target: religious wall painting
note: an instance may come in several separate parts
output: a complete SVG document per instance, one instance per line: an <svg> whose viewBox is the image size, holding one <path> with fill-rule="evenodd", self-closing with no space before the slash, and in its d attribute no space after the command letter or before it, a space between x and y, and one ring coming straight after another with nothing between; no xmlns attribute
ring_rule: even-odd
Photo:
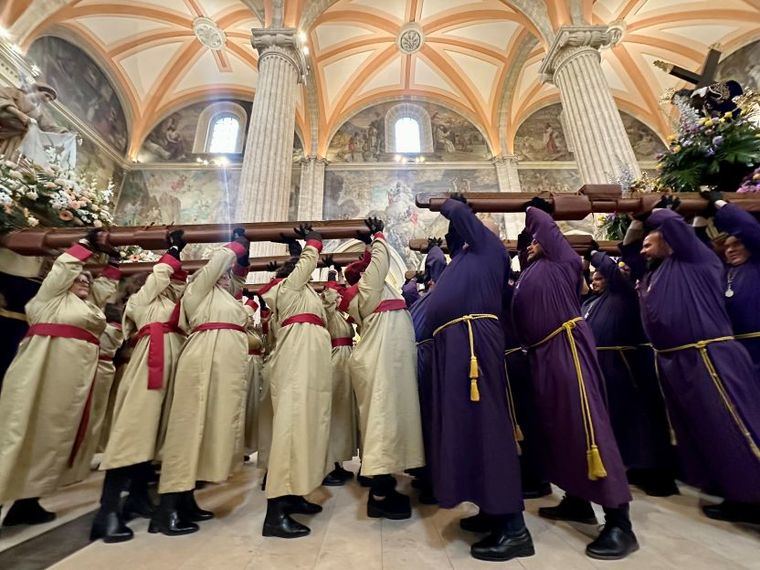
<svg viewBox="0 0 760 570"><path fill-rule="evenodd" d="M57 90L59 102L95 131L110 145L117 151L125 152L127 148L128 134L126 118L118 97L107 77L94 61L82 50L70 43L57 37L45 36L34 41L31 46L27 55L41 70L40 80L48 83Z"/></svg>
<svg viewBox="0 0 760 570"><path fill-rule="evenodd" d="M717 79L721 81L735 80L742 86L745 91L750 90L760 94L760 41L756 41L740 49L724 58L718 65L717 75Z"/></svg>
<svg viewBox="0 0 760 570"><path fill-rule="evenodd" d="M420 124L421 131L428 130L432 134L433 153L424 153L426 160L441 161L470 161L487 160L491 157L486 140L478 129L466 118L442 106L425 102L415 101L408 103L410 107L420 107L423 113L413 113L413 117L418 123L429 120L429 125ZM402 102L394 101L376 105L360 112L344 123L334 135L328 148L327 157L331 162L392 162L396 153L386 145L386 114Z"/></svg>
<svg viewBox="0 0 760 570"><path fill-rule="evenodd" d="M515 153L523 162L544 161L574 161L572 150L565 135L561 119L562 105L558 103L543 108L535 112L519 126L515 139ZM665 146L655 132L639 120L624 112L619 112L637 160L655 160L656 155L665 150Z"/></svg>
<svg viewBox="0 0 760 570"><path fill-rule="evenodd" d="M518 168L518 175L522 191L529 192L551 192L555 193L566 192L575 192L581 187L582 183L578 170L573 168L549 169Z"/></svg>
<svg viewBox="0 0 760 570"><path fill-rule="evenodd" d="M408 169L343 170L327 168L325 178L323 213L325 219L351 219L378 216L386 222L385 233L389 243L403 258L410 270L418 267L420 255L408 249L408 240L433 236L444 237L448 227L448 221L439 214L415 206L415 196L421 193L468 192L498 192L498 182L493 168L459 170L438 168Z"/></svg>
<svg viewBox="0 0 760 570"><path fill-rule="evenodd" d="M124 172L120 165L111 158L101 149L94 143L85 137L81 137L77 152L77 165L76 169L81 175L95 178L99 185L106 187L110 180L113 184L117 193L122 181Z"/></svg>
<svg viewBox="0 0 760 570"><path fill-rule="evenodd" d="M240 177L240 170L217 168L200 170L133 170L127 173L116 209L115 222L120 225L179 224L232 223L237 221L235 208Z"/></svg>

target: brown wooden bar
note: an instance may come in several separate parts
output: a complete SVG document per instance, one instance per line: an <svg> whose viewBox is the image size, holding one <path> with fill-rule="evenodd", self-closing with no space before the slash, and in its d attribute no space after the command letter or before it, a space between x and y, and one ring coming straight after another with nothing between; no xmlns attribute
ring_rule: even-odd
<svg viewBox="0 0 760 570"><path fill-rule="evenodd" d="M246 284L243 289L244 293L245 294L250 296L257 292L261 288L268 283L256 283L254 284ZM325 287L326 281L311 281L310 284L313 289L318 293L323 291Z"/></svg>
<svg viewBox="0 0 760 570"><path fill-rule="evenodd" d="M592 236L584 235L565 235L566 238L579 254L585 253L590 247L592 243ZM604 240L598 242L601 251L615 255L619 255L618 242ZM428 240L424 239L414 239L409 241L409 248L414 251L427 253ZM504 240L503 242L510 253L517 253L517 240ZM445 240L442 246L443 253L449 253Z"/></svg>
<svg viewBox="0 0 760 570"><path fill-rule="evenodd" d="M267 267L270 262L275 262L280 266L289 260L290 256L271 256L269 257L251 258L249 272L260 271L267 271ZM119 265L123 275L128 276L150 272L155 264L155 262L126 262ZM326 267L324 262L326 257L332 256L333 262L344 266L360 259L362 254L354 252L350 253L323 254L317 266L321 268ZM182 268L189 273L193 273L205 265L208 260L187 260L182 262ZM105 268L104 264L85 265L86 269L96 274L100 273Z"/></svg>
<svg viewBox="0 0 760 570"><path fill-rule="evenodd" d="M355 238L369 232L363 220L337 220L331 221L297 222L271 222L231 224L214 224L162 226L116 226L109 229L111 244L115 246L137 245L145 249L165 249L167 232L177 229L185 230L184 238L189 243L213 243L229 241L233 228L242 227L246 230L246 237L253 242L263 242L268 241L281 242L287 238L297 238L294 228L303 223L311 224L314 230L320 233L324 239L344 239ZM46 255L52 250L65 248L85 236L88 228L77 229L71 228L36 228L14 231L0 237L0 245L23 255Z"/></svg>

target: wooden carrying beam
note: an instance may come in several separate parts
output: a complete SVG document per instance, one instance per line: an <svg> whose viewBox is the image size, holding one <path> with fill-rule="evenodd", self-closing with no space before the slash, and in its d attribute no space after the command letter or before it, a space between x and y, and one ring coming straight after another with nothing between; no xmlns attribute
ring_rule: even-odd
<svg viewBox="0 0 760 570"><path fill-rule="evenodd" d="M587 252L591 246L593 238L589 235L565 235L565 237L570 243L574 250L581 254ZM599 241L598 243L601 251L615 255L619 255L618 242L612 241ZM426 253L428 248L428 241L425 239L414 239L409 242L410 250ZM517 253L517 240L504 240L505 247L512 253ZM442 246L443 253L449 253L445 240Z"/></svg>
<svg viewBox="0 0 760 570"><path fill-rule="evenodd" d="M621 186L612 184L606 185L584 185L577 194L524 192L513 193L489 192L476 192L464 194L468 202L475 212L493 213L512 213L523 212L533 197L542 197L554 205L553 217L557 220L579 220L591 213L635 213L649 209L663 197L663 193L642 193L634 192L623 198ZM709 203L697 193L678 193L673 195L682 200L678 211L686 216L704 213ZM752 213L760 213L760 196L750 193L726 192L723 197L727 202L731 202ZM439 212L449 194L418 194L416 198L416 206Z"/></svg>
<svg viewBox="0 0 760 570"><path fill-rule="evenodd" d="M136 245L148 250L163 249L167 247L166 234L176 228L185 230L184 239L189 243L216 243L229 241L234 228L241 227L246 230L245 236L253 242L281 242L288 238L298 238L293 229L303 222L309 224L326 239L347 239L354 238L370 233L363 220L339 220L335 221L291 222L270 222L235 224L218 224L163 226L116 226L108 229L110 243L115 246ZM77 229L67 228L37 228L14 231L0 237L0 245L23 255L47 255L52 250L66 248L85 236L88 228Z"/></svg>
<svg viewBox="0 0 760 570"><path fill-rule="evenodd" d="M243 288L243 294L250 296L257 292L261 288L268 283L254 283L252 284L246 284ZM315 291L319 293L323 291L325 287L326 281L311 281L309 284Z"/></svg>
<svg viewBox="0 0 760 570"><path fill-rule="evenodd" d="M249 272L262 271L267 271L267 267L271 262L275 262L280 267L291 258L288 256L273 256L269 257L251 258L250 263ZM128 276L150 272L155 264L155 262L122 262L119 267L123 275ZM361 258L362 254L354 252L355 253L345 253L323 254L317 266L321 268L326 267L325 262L325 258L332 257L334 263L344 266ZM195 272L206 264L208 260L188 260L182 262L182 268L189 273ZM85 265L85 268L93 273L98 274L106 267L104 264Z"/></svg>

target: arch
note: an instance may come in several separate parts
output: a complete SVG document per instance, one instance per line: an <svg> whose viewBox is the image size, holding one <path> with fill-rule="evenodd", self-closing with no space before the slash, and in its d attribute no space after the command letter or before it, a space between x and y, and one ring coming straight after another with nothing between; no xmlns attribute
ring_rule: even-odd
<svg viewBox="0 0 760 570"><path fill-rule="evenodd" d="M385 150L389 153L393 153L397 152L396 127L398 121L407 118L414 120L417 124L419 129L420 145L420 153L431 153L434 151L431 121L427 110L421 106L411 103L401 103L390 108L385 115Z"/></svg>
<svg viewBox="0 0 760 570"><path fill-rule="evenodd" d="M200 154L209 153L213 132L218 120L225 117L234 117L238 122L238 127L234 149L229 153L236 154L242 153L244 145L248 122L248 116L246 110L240 105L231 101L221 101L209 104L200 114L196 128L196 132L193 147L193 154Z"/></svg>

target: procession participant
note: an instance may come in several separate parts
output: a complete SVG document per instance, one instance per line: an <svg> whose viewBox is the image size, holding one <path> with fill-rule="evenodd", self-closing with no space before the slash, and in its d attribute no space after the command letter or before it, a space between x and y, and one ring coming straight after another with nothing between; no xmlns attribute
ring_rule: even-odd
<svg viewBox="0 0 760 570"><path fill-rule="evenodd" d="M433 493L432 478L430 470L430 449L432 434L431 408L432 404L432 382L433 330L427 317L427 304L429 297L440 277L446 267L446 258L441 248L442 240L435 238L429 238L425 266L426 292L419 301L410 308L410 314L414 328L417 351L417 369L418 391L420 403L420 413L426 462L424 466L410 471L416 479L411 484L420 490L419 501L424 504L434 504L438 502Z"/></svg>
<svg viewBox="0 0 760 570"><path fill-rule="evenodd" d="M418 275L416 271L407 271L405 274L405 282L403 285L401 290L403 299L406 303L407 307L412 307L420 298Z"/></svg>
<svg viewBox="0 0 760 570"><path fill-rule="evenodd" d="M276 323L271 323L271 311L262 297L257 293L258 300L259 298L264 359L261 371L261 385L258 406L257 435L257 467L264 472L261 482L261 490L264 491L266 486L266 475L272 439L273 413L270 389L269 373L267 365L268 360L274 350L276 333Z"/></svg>
<svg viewBox="0 0 760 570"><path fill-rule="evenodd" d="M385 281L390 268L390 249L382 233L384 225L380 219L370 218L365 221L372 237L369 262L357 283L344 290L339 310L347 312L360 329L361 340L353 352L349 363L351 378L358 405L362 447L362 475L371 478L366 514L371 518L405 519L411 516L410 498L395 491L396 481L392 474L424 465L424 455L416 377L416 359L413 326L403 298Z"/></svg>
<svg viewBox="0 0 760 570"><path fill-rule="evenodd" d="M165 396L170 389L177 360L184 341L184 333L179 327L179 304L185 285L186 274L181 269L180 253L186 244L182 230L175 230L166 237L170 247L154 266L141 288L129 297L124 311L123 330L132 348L131 356L120 380L115 398L110 433L100 466L105 473L99 510L93 522L91 540L103 539L106 543L121 542L131 539L133 534L124 521L138 516L151 518L154 509L148 495L148 481L152 473L151 463L157 456L160 425L164 412ZM129 495L122 510L121 493L129 484Z"/></svg>
<svg viewBox="0 0 760 570"><path fill-rule="evenodd" d="M25 310L30 327L5 375L0 400L0 505L15 500L4 521L4 525L39 524L53 520L56 516L39 505L39 497L51 494L57 489L66 470L76 458L87 430L91 404L91 394L97 368L99 338L106 326L106 318L100 308L90 300L92 277L82 267L95 251L102 251L118 259L118 253L109 245L107 231L94 228L88 231L87 236L58 257L33 298L27 303Z"/></svg>
<svg viewBox="0 0 760 570"><path fill-rule="evenodd" d="M679 455L690 468L690 474L703 475L699 486L715 489L725 500L722 504L702 507L709 518L737 522L760 523L760 386L753 363L746 349L733 337L730 320L725 307L725 291L720 260L697 236L680 215L671 209L678 206L671 200L664 199L645 222L651 230L644 240L642 252L649 262L649 270L640 283L639 290L642 319L646 332L656 351L660 378Z"/></svg>
<svg viewBox="0 0 760 570"><path fill-rule="evenodd" d="M349 363L353 348L354 328L338 309L341 298L341 293L345 286L331 279L326 284L321 295L326 316L326 326L331 338L332 352L331 360L332 366L332 414L330 426L330 440L328 448L327 469L334 467L323 480L323 484L329 486L340 486L353 477L353 473L342 467L342 461L351 461L358 446L356 439L357 432L355 399L352 388Z"/></svg>
<svg viewBox="0 0 760 570"><path fill-rule="evenodd" d="M321 235L302 224L296 231L307 242L296 263L287 263L277 271L277 277L259 291L272 311L271 319L276 337L274 348L265 366L270 386L273 415L272 438L266 484L267 509L262 535L295 538L309 534L311 529L289 517L293 513L316 514L322 510L321 506L308 502L303 497L321 485L324 476L329 439L332 396L332 384L330 336L325 326L326 318L320 297L308 283L317 266L322 245Z"/></svg>
<svg viewBox="0 0 760 570"><path fill-rule="evenodd" d="M106 304L103 309L107 322L106 327L100 338L100 348L96 376L93 389L90 416L87 433L74 463L63 477L63 484L67 485L84 480L91 473L91 465L101 439L109 397L115 375L114 355L123 342L121 319L122 315L121 311L115 304Z"/></svg>
<svg viewBox="0 0 760 570"><path fill-rule="evenodd" d="M726 264L724 275L724 293L726 308L731 321L735 336L747 350L752 358L759 375L760 372L760 223L753 215L737 206L723 201L720 191L702 193L710 202L715 213L715 224L718 229L729 234L724 243L724 253Z"/></svg>
<svg viewBox="0 0 760 570"><path fill-rule="evenodd" d="M648 390L644 383L653 381L651 375L640 369L639 348L646 340L641 322L638 299L634 284L606 253L597 251L599 245L594 242L586 256L594 267L591 285L594 295L582 304L582 313L592 330L597 345L597 356L603 375L602 388L617 444L630 477L648 493L657 496L667 496L678 493L671 471L671 450L666 430L658 429L647 403Z"/></svg>
<svg viewBox="0 0 760 570"><path fill-rule="evenodd" d="M629 514L630 493L622 460L614 436L601 391L602 374L596 356L595 343L590 328L581 316L580 299L582 263L550 215L551 207L544 199L533 198L526 212L526 229L534 238L529 250L530 265L521 275L515 288L512 306L513 317L521 343L528 347L538 415L545 447L545 462L550 480L567 492L559 506L539 508L539 515L545 518L596 524L596 518L590 502L601 504L605 512L605 524L601 533L586 549L587 556L600 559L621 559L638 549Z"/></svg>
<svg viewBox="0 0 760 570"><path fill-rule="evenodd" d="M149 532L172 536L198 531L196 522L213 518L213 513L199 508L193 494L196 481L223 483L243 461L240 437L242 432L248 350L245 329L247 314L241 303L236 300L235 293L240 290L248 271L249 242L244 236L244 229L233 230L233 241L213 252L207 264L194 274L181 298L180 325L189 335L177 362L166 435L162 450L162 466L159 487L160 503L151 520Z"/></svg>
<svg viewBox="0 0 760 570"><path fill-rule="evenodd" d="M254 316L259 307L255 300L249 298L243 303L248 316L248 321L246 328L248 343L248 359L249 373L247 387L247 396L245 404L245 417L244 446L246 453L251 454L258 450L258 415L261 384L261 373L263 366L264 344L260 329L255 325Z"/></svg>
<svg viewBox="0 0 760 570"><path fill-rule="evenodd" d="M471 546L471 556L484 560L500 561L534 555L533 541L524 523L520 472L514 430L509 414L504 356L504 338L499 316L502 311L503 290L509 270L508 254L499 237L474 214L462 195L454 195L443 204L441 212L450 222L447 239L453 258L425 302L426 316L433 331L430 458L434 494L443 508L453 508L466 500L480 507L480 514L460 520L460 527L467 531L489 533L486 537Z"/></svg>

